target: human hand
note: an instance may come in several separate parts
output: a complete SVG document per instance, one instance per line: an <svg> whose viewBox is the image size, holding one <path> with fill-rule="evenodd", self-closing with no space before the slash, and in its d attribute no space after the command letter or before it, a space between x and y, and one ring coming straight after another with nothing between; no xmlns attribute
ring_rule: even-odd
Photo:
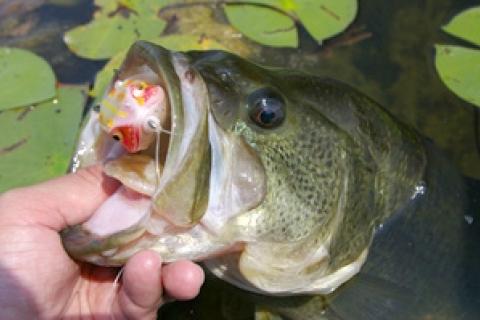
<svg viewBox="0 0 480 320"><path fill-rule="evenodd" d="M107 268L74 261L65 252L58 232L66 227L84 222L95 210L118 187L117 182L103 175L100 167L96 166L59 178L33 186L13 190L0 195L0 319L55 319L59 318L76 319L86 318L125 319L155 319L157 310L163 303L163 293L174 299L190 299L196 296L204 279L203 270L197 265L188 261L181 261L162 266L160 257L154 252L145 250L134 255L126 264L118 286L114 286L114 281L118 273L118 268Z"/></svg>

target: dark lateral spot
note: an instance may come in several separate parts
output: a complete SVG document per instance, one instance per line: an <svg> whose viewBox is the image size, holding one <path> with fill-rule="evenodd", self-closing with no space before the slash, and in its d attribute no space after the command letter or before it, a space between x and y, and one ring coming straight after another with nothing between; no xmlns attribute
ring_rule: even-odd
<svg viewBox="0 0 480 320"><path fill-rule="evenodd" d="M194 83L193 82L195 79L195 74L193 70L189 69L186 71L185 72L184 76L186 80L190 83Z"/></svg>
<svg viewBox="0 0 480 320"><path fill-rule="evenodd" d="M55 113L59 114L60 112L61 114L61 109L55 109Z"/></svg>

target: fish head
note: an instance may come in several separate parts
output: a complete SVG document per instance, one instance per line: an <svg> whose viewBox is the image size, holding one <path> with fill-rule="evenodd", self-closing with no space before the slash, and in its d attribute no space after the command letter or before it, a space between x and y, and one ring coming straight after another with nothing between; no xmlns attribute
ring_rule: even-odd
<svg viewBox="0 0 480 320"><path fill-rule="evenodd" d="M421 143L414 132L400 124L374 102L348 86L293 70L263 67L224 51L175 53L141 40L134 44L107 92L99 113L92 112L83 129L74 161L74 169L101 162L107 175L119 180L122 185L85 223L68 228L62 232L63 245L74 258L102 265L120 265L140 249L156 250L166 262L182 259L203 260L213 273L242 288L267 294L280 295L315 293L329 293L358 273L366 259L375 229L411 198L422 176L425 161ZM145 87L152 90L150 106ZM156 125L149 125L153 117Z"/></svg>

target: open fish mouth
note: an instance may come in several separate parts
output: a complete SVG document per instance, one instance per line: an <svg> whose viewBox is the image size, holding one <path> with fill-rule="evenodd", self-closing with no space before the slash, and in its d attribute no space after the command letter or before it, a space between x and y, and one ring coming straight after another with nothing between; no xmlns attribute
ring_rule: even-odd
<svg viewBox="0 0 480 320"><path fill-rule="evenodd" d="M121 264L135 251L153 246L154 235L167 232L173 232L190 227L201 218L207 205L210 164L210 154L208 141L207 122L208 97L205 85L196 71L190 68L187 57L180 53L173 53L162 48L143 44L139 41L129 52L121 68L112 82L111 88L116 81L133 78L160 85L165 91L165 112L168 116L161 130L156 130L153 142L146 149L129 154L109 133L102 129L100 125L102 114L92 112L83 130L73 162L73 170L96 163L103 163L105 174L118 180L122 184L116 192L100 206L90 219L83 224L66 229L62 233L62 238L67 251L73 256L99 264Z"/></svg>

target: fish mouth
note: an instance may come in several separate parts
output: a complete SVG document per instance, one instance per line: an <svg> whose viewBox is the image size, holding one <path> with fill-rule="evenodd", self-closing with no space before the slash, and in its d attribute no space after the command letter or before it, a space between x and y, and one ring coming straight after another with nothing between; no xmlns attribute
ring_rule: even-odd
<svg viewBox="0 0 480 320"><path fill-rule="evenodd" d="M100 162L104 164L104 173L122 183L117 191L107 199L85 223L65 229L61 234L63 243L67 251L73 257L103 265L114 265L121 264L135 251L150 247L156 235L163 233L167 230L177 230L191 227L199 220L205 211L208 195L208 179L210 166L207 125L207 109L208 101L206 89L202 79L189 65L188 59L184 54L172 52L139 40L130 50L122 66L112 82L137 76L161 86L165 91L169 116L166 127L162 131L157 133L153 143L147 149L134 153L128 153L105 132L98 129L98 119L92 114L83 131L73 163L73 170ZM98 140L94 145L91 140Z"/></svg>

